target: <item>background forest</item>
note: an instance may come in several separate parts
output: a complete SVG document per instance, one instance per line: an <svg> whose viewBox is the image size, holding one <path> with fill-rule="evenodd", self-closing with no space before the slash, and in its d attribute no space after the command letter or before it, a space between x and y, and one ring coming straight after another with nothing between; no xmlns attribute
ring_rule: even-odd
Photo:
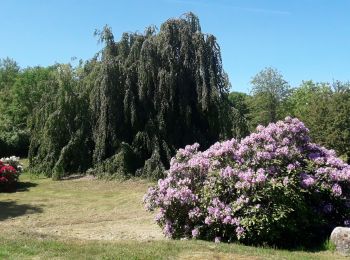
<svg viewBox="0 0 350 260"><path fill-rule="evenodd" d="M265 125L283 118L288 115L299 118L309 129L314 142L336 150L337 154L349 162L350 118L350 84L346 82L315 82L311 80L304 81L297 87L290 86L277 69L268 67L252 77L250 94L235 92L231 87L228 77L222 66L220 49L214 36L203 33L197 17L190 13L178 19L170 19L159 28L149 27L142 33L124 33L120 40L116 41L109 26L95 33L105 47L91 59L74 66L67 64L57 64L47 67L34 67L20 68L14 59L6 58L0 60L0 156L16 155L29 158L31 167L37 171L57 179L67 174L87 171L94 174L109 176L137 176L160 178L178 148L197 141L204 150L217 141L233 137L240 139L248 135L259 124Z"/></svg>

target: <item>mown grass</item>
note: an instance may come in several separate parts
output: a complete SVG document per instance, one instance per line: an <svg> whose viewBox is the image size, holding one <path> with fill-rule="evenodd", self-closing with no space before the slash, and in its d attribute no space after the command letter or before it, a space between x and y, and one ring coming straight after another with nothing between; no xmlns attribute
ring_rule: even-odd
<svg viewBox="0 0 350 260"><path fill-rule="evenodd" d="M22 237L17 239L1 238L0 247L0 258L9 259L30 259L34 258L45 259L342 259L342 257L329 252L316 252L316 253L296 251L292 252L290 251L251 247L234 244L214 244L210 242L200 241L149 241L145 242L135 241L112 241L108 242L94 241L69 240L63 241L51 238L39 239L30 236L26 238Z"/></svg>
<svg viewBox="0 0 350 260"><path fill-rule="evenodd" d="M342 257L330 251L320 251L312 252L279 250L268 248L250 247L237 244L215 244L210 242L189 240L183 241L173 241L164 239L159 229L153 222L153 215L145 212L141 203L142 197L150 183L143 180L131 180L122 182L94 180L85 178L76 180L56 181L41 177L32 177L25 173L21 178L21 190L14 193L0 193L0 259L342 259Z"/></svg>
<svg viewBox="0 0 350 260"><path fill-rule="evenodd" d="M60 236L67 238L106 240L127 239L145 240L150 239L162 239L162 234L153 221L153 216L144 211L141 200L149 183L142 180L122 181L124 182L83 179L59 181L53 181L47 178L31 178L26 174L21 177L20 191L15 193L6 193L0 194L0 205L4 210L0 210L0 229L10 229L14 232L24 230L41 234Z"/></svg>

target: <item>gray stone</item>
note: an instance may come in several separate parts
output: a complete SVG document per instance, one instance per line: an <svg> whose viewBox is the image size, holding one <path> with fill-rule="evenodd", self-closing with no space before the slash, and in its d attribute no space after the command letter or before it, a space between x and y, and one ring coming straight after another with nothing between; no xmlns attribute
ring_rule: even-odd
<svg viewBox="0 0 350 260"><path fill-rule="evenodd" d="M344 255L350 256L350 228L344 227L337 227L332 231L330 239L335 245L338 252Z"/></svg>

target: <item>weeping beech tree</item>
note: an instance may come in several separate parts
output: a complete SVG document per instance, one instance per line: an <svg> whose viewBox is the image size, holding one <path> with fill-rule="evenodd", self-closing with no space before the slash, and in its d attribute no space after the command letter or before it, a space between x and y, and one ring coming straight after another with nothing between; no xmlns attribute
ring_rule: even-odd
<svg viewBox="0 0 350 260"><path fill-rule="evenodd" d="M36 170L58 178L66 172L83 172L91 163L91 157L90 152L93 145L91 137L90 116L88 103L84 97L84 92L81 92L78 86L79 82L73 73L74 72L69 65L59 65L54 76L55 80L51 83L51 91L42 97L41 105L37 106L33 112L29 122L29 126L31 130L31 139L29 153L30 163Z"/></svg>
<svg viewBox="0 0 350 260"><path fill-rule="evenodd" d="M139 175L157 178L161 177L176 149L198 141L204 149L217 140L231 136L232 125L229 104L227 99L229 86L222 65L220 49L214 36L203 34L197 17L190 12L179 19L171 19L165 22L158 31L153 27L149 27L144 34L124 33L120 41L115 41L110 28L106 27L97 34L105 46L99 54L79 68L77 75L70 73L70 78L62 81L58 76L57 91L51 100L44 100L44 105L35 111L31 123L32 134L29 157L32 166L50 175L59 176L64 173L89 170L96 173L111 175Z"/></svg>

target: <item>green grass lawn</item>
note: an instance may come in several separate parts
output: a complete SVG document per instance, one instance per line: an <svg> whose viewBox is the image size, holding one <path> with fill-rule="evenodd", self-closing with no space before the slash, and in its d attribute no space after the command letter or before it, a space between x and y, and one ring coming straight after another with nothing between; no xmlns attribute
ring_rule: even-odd
<svg viewBox="0 0 350 260"><path fill-rule="evenodd" d="M33 178L24 173L21 177L21 189L14 193L0 193L0 259L342 259L342 257L330 251L320 251L312 252L279 250L264 248L251 247L235 244L215 244L210 242L189 240L181 241L173 241L165 239L161 233L159 227L153 222L153 215L146 212L141 203L142 197L150 183L142 180L131 180L122 182L97 180L88 178L60 181L55 181L45 178Z"/></svg>

